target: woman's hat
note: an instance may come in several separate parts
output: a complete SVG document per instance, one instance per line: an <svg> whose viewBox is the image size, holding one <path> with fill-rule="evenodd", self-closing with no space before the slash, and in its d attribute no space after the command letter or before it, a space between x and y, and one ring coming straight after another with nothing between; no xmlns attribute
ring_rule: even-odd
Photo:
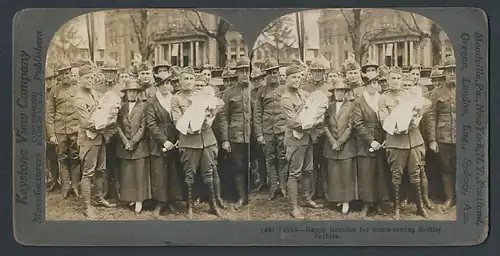
<svg viewBox="0 0 500 256"><path fill-rule="evenodd" d="M120 90L123 92L130 90L140 90L144 89L140 86L138 79L134 78L131 78L125 82L125 87L122 89Z"/></svg>

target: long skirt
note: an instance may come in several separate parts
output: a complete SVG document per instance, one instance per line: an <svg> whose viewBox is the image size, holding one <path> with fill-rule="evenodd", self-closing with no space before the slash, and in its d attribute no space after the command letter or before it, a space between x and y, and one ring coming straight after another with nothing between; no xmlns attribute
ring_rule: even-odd
<svg viewBox="0 0 500 256"><path fill-rule="evenodd" d="M384 153L379 156L372 157L364 156L357 156L357 174L359 198L361 201L371 203L378 201L384 201L389 200L390 172L385 164Z"/></svg>
<svg viewBox="0 0 500 256"><path fill-rule="evenodd" d="M130 202L141 202L147 199L151 199L151 192L150 169L149 158L131 159L120 159L121 172L120 175L120 200Z"/></svg>
<svg viewBox="0 0 500 256"><path fill-rule="evenodd" d="M349 158L347 159L339 160L327 159L328 168L327 173L328 178L327 197L328 202L348 202L357 199L356 170L356 158Z"/></svg>
<svg viewBox="0 0 500 256"><path fill-rule="evenodd" d="M152 199L163 202L172 201L182 200L183 192L182 182L181 177L179 166L176 162L179 158L174 159L173 157L165 156L150 156L151 170L151 187Z"/></svg>

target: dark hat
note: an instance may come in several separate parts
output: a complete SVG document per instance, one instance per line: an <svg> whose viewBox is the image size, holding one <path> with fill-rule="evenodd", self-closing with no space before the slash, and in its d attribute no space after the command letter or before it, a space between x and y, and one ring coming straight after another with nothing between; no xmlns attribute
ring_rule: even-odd
<svg viewBox="0 0 500 256"><path fill-rule="evenodd" d="M223 79L227 79L236 78L237 76L235 71L230 69L230 67L228 66L225 68L224 69L222 73L222 77Z"/></svg>
<svg viewBox="0 0 500 256"><path fill-rule="evenodd" d="M182 70L181 69L179 66L172 66L171 68L170 66L169 72L171 75L171 80L178 80Z"/></svg>
<svg viewBox="0 0 500 256"><path fill-rule="evenodd" d="M360 70L360 66L358 62L354 59L350 57L346 59L342 65L342 71L345 72L355 70Z"/></svg>
<svg viewBox="0 0 500 256"><path fill-rule="evenodd" d="M279 68L279 64L278 64L277 60L270 58L271 59L267 59L264 65L264 71L267 71L277 69Z"/></svg>
<svg viewBox="0 0 500 256"><path fill-rule="evenodd" d="M335 79L333 83L333 87L330 89L328 90L330 91L342 89L343 90L351 90L352 88L348 85L346 80L344 79Z"/></svg>
<svg viewBox="0 0 500 256"><path fill-rule="evenodd" d="M89 65L86 65L82 66L79 70L79 76L83 76L88 74L95 73L96 70L91 66Z"/></svg>
<svg viewBox="0 0 500 256"><path fill-rule="evenodd" d="M137 65L137 73L143 71L147 71L152 69L151 64L149 62L145 61L146 62L142 62Z"/></svg>
<svg viewBox="0 0 500 256"><path fill-rule="evenodd" d="M161 61L153 67L153 72L156 73L157 73L159 68L162 67L167 67L165 68L170 69L171 66L169 62L165 60L163 60Z"/></svg>
<svg viewBox="0 0 500 256"><path fill-rule="evenodd" d="M180 74L186 74L195 75L195 73L194 69L190 66L186 67L185 67L182 69Z"/></svg>
<svg viewBox="0 0 500 256"><path fill-rule="evenodd" d="M377 68L378 76L378 80L387 80L387 77L390 70L386 65L382 65Z"/></svg>
<svg viewBox="0 0 500 256"><path fill-rule="evenodd" d="M66 70L71 69L72 66L71 65L69 62L63 61L63 62L59 64L57 68L57 72L61 72Z"/></svg>
<svg viewBox="0 0 500 256"><path fill-rule="evenodd" d="M320 62L318 61L320 60L316 60L310 65L309 70L313 70L324 71L326 70L326 67Z"/></svg>
<svg viewBox="0 0 500 256"><path fill-rule="evenodd" d="M52 78L56 76L56 73L50 68L48 66L45 70L45 78L48 79Z"/></svg>
<svg viewBox="0 0 500 256"><path fill-rule="evenodd" d="M390 69L388 73L393 73L401 75L403 75L403 73L401 69L402 68L400 68L396 66L391 68Z"/></svg>
<svg viewBox="0 0 500 256"><path fill-rule="evenodd" d="M378 68L380 66L373 61L372 60L368 60L366 64L363 65L361 69L363 73L366 73L366 69L370 67Z"/></svg>
<svg viewBox="0 0 500 256"><path fill-rule="evenodd" d="M444 60L444 68L452 68L456 67L456 62L455 58L451 55L449 56L447 56Z"/></svg>
<svg viewBox="0 0 500 256"><path fill-rule="evenodd" d="M241 58L237 61L235 69L250 68L250 59L247 57L243 57Z"/></svg>
<svg viewBox="0 0 500 256"><path fill-rule="evenodd" d="M285 72L287 76L288 76L304 71L304 68L301 66L297 65L293 65L288 67L287 67Z"/></svg>
<svg viewBox="0 0 500 256"><path fill-rule="evenodd" d="M143 90L143 89L140 85L139 80L135 78L131 78L125 82L125 84L124 88L121 89L122 92L130 90Z"/></svg>
<svg viewBox="0 0 500 256"><path fill-rule="evenodd" d="M441 69L440 71L440 67L439 65L435 65L432 69L430 75L431 80L433 78L444 78L445 76L445 75L442 71Z"/></svg>
<svg viewBox="0 0 500 256"><path fill-rule="evenodd" d="M253 67L252 70L251 74L251 78L254 79L264 76L265 74L262 72L261 71L258 67Z"/></svg>

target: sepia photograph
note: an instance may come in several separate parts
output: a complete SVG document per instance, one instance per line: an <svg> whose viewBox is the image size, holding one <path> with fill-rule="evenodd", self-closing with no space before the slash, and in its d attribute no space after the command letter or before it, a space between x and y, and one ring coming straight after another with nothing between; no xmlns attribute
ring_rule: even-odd
<svg viewBox="0 0 500 256"><path fill-rule="evenodd" d="M45 66L46 188L46 221L89 220L163 220L167 221L188 220L373 220L415 220L456 221L456 62L453 46L445 31L430 19L414 13L390 9L347 8L343 9L320 9L292 13L278 18L265 27L255 42L247 42L234 26L219 16L190 9L116 9L88 13L74 18L63 25L53 37L48 48Z"/></svg>

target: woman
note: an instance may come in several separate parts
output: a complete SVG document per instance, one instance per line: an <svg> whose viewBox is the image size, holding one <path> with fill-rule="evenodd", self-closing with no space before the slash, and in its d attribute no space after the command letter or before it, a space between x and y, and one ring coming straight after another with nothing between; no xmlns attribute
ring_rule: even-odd
<svg viewBox="0 0 500 256"><path fill-rule="evenodd" d="M182 175L178 151L175 146L178 136L171 114L171 103L173 87L170 83L171 76L156 84L156 92L154 96L148 100L146 108L146 120L149 137L150 160L151 168L151 180L152 198L158 202L158 215L164 215L169 211L176 213L176 201L182 200L182 191L180 175Z"/></svg>
<svg viewBox="0 0 500 256"><path fill-rule="evenodd" d="M356 147L354 138L351 136L352 126L352 119L351 114L354 103L346 98L346 94L351 90L344 79L339 79L334 82L333 91L333 100L326 112L325 117L325 133L329 143L325 143L323 154L327 161L328 176L327 199L330 202L339 202L342 206L342 214L347 214L349 210L349 202L353 200L357 199L356 182Z"/></svg>
<svg viewBox="0 0 500 256"><path fill-rule="evenodd" d="M117 145L117 156L120 160L120 200L130 202L133 206L135 203L135 211L138 215L142 210L142 202L147 199L151 199L149 165L149 150L148 141L145 136L146 128L146 102L138 101L138 94L142 89L137 79L131 79L126 81L125 88L121 90L124 91L128 102L123 104L118 114L118 124L117 131L120 141Z"/></svg>
<svg viewBox="0 0 500 256"><path fill-rule="evenodd" d="M365 90L362 94L356 101L353 108L353 126L356 133L357 161L357 173L359 198L364 204L363 208L360 214L364 218L372 206L381 214L378 202L389 200L387 177L390 178L386 162L385 151L382 146L383 144L385 133L381 126L378 116L378 104L381 88L377 81L377 77L371 77L368 81Z"/></svg>

